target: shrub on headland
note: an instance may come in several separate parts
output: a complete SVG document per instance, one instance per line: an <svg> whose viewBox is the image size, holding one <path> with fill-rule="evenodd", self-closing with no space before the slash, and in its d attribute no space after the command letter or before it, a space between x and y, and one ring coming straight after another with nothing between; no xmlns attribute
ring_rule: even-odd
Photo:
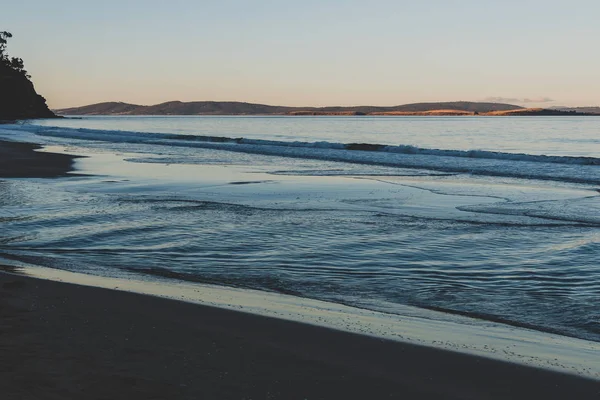
<svg viewBox="0 0 600 400"><path fill-rule="evenodd" d="M0 34L0 63L16 72L20 73L29 79L31 77L24 68L24 64L22 58L13 57L9 57L6 52L6 48L8 41L8 39L12 38L12 33L3 30Z"/></svg>

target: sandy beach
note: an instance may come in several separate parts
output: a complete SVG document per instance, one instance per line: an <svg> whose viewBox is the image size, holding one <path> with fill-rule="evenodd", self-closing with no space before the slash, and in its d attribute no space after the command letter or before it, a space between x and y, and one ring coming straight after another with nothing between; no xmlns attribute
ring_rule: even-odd
<svg viewBox="0 0 600 400"><path fill-rule="evenodd" d="M47 177L45 178L64 176L71 170L75 156L42 152L35 152L42 147L35 144L5 141L0 141L0 177Z"/></svg>
<svg viewBox="0 0 600 400"><path fill-rule="evenodd" d="M600 386L598 381L457 353L377 339L298 323L137 294L35 279L3 272L0 276L0 297L2 362L0 372L0 384L7 399L72 399L81 398L166 399L224 398L229 399L271 398L276 399L383 398L436 399L529 399L598 398Z"/></svg>

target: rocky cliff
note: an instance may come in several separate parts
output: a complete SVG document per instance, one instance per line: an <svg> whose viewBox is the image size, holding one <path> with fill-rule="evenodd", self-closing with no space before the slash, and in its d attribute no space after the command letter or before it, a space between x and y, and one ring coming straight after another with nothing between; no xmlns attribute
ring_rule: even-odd
<svg viewBox="0 0 600 400"><path fill-rule="evenodd" d="M28 79L26 75L14 70L7 66L0 63L0 121L5 120L12 120L36 118L51 118L56 116L48 107L44 98L35 91L33 83Z"/></svg>

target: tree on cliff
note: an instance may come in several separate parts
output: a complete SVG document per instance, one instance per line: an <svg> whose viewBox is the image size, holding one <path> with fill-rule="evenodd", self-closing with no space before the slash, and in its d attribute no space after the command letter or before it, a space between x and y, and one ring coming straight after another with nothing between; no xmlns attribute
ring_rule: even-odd
<svg viewBox="0 0 600 400"><path fill-rule="evenodd" d="M0 31L0 122L10 120L14 120L36 118L48 118L57 117L49 110L44 98L37 94L28 74L24 67L23 59L16 57L11 57L6 53L6 49L8 41L12 36L11 32L4 31Z"/></svg>
<svg viewBox="0 0 600 400"><path fill-rule="evenodd" d="M2 31L1 33L0 31L0 56L4 56L4 54L9 37L10 38L12 38L12 34L11 33L6 31Z"/></svg>
<svg viewBox="0 0 600 400"><path fill-rule="evenodd" d="M0 34L0 62L4 65L17 72L21 73L28 78L32 78L31 77L24 68L24 64L22 58L13 57L9 57L6 50L8 39L12 38L12 33L3 30Z"/></svg>

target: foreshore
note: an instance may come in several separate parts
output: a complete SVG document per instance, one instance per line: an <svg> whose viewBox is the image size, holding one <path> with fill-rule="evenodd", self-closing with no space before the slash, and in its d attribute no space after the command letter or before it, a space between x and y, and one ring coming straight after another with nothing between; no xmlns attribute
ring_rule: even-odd
<svg viewBox="0 0 600 400"><path fill-rule="evenodd" d="M76 156L41 152L34 151L43 147L32 143L13 142L0 140L0 178L26 178L35 177L48 178L64 176L71 170Z"/></svg>
<svg viewBox="0 0 600 400"><path fill-rule="evenodd" d="M123 291L36 278L27 275L27 268L20 271L6 267L0 274L0 386L3 399L19 399L332 399L396 398L419 399L562 399L566 398L595 399L600 395L600 381L569 374L457 352L352 333L309 324ZM35 151L36 145L0 141L0 177L64 177L72 169L73 157ZM447 339L451 333L441 325L436 325ZM196 291L206 290L198 285Z"/></svg>
<svg viewBox="0 0 600 400"><path fill-rule="evenodd" d="M374 338L305 324L144 295L44 280L7 273L0 273L0 315L3 325L0 334L2 353L0 384L6 399L39 399L43 398L186 399L206 398L225 399L271 398L275 399L384 398L432 399L561 399L565 398L592 399L600 395L600 381L453 352Z"/></svg>

